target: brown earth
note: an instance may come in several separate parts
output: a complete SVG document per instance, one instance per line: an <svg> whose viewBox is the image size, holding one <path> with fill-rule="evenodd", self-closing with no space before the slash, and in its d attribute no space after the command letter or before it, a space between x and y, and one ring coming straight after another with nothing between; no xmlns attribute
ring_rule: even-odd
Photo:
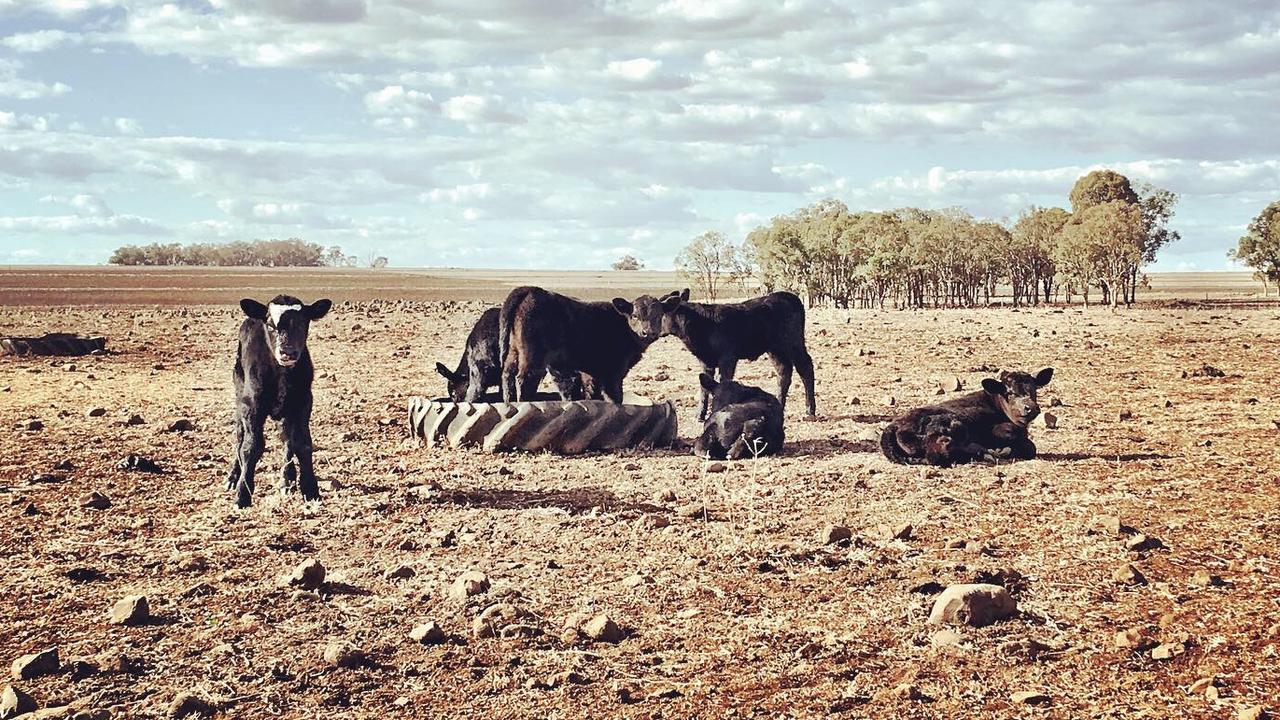
<svg viewBox="0 0 1280 720"><path fill-rule="evenodd" d="M685 448L576 457L428 450L406 440L405 405L410 394L441 392L434 361L454 362L480 302L340 305L313 329L317 403L313 425L323 500L310 506L278 494L279 443L271 437L254 508L237 512L222 485L230 450L230 368L239 318L232 307L0 306L0 335L77 331L110 337L111 356L68 359L0 358L0 663L52 646L99 669L85 678L71 671L14 683L46 706L68 704L121 717L160 717L178 693L195 692L225 717L1055 717L1236 717L1237 708L1261 705L1279 712L1280 666L1280 502L1274 309L992 310L932 312L810 311L809 335L818 375L819 419L807 422L792 394L786 454L713 472ZM874 442L882 423L905 407L934 400L939 379L959 376L970 389L993 367L1038 368L1058 368L1041 401L1059 427L1034 426L1039 460L926 472L887 463ZM981 629L959 628L957 645L938 645L926 618L939 586L979 579L1001 582L1018 598L1019 616ZM629 376L628 389L676 402L685 441L695 433L696 365L677 340L657 343ZM525 609L533 638L472 638L471 623L482 609L501 600ZM161 284L166 274L143 275L145 290L103 290L110 297L204 298L240 290ZM607 611L626 634L617 644L565 635L565 619ZM277 586L277 578L310 557L328 567L327 583L315 594ZM153 621L134 627L109 623L111 605L131 594L147 594ZM1174 657L1115 647L1116 633L1142 627ZM448 588L468 569L487 574L491 588L463 603ZM334 668L323 656L331 642L347 642L368 656L359 668ZM1108 515L1157 541L1134 551L1104 526ZM425 620L439 622L449 639L442 645L419 645L406 634ZM156 476L116 468L129 452L151 457L168 471ZM772 389L772 367L760 361L741 366L739 379ZM829 523L852 528L852 543L826 545L819 536ZM246 285L284 288L305 275L266 273ZM1125 587L1111 577L1124 563L1134 563L1147 583ZM3 280L74 296L54 279ZM1011 696L1032 689L1049 697L1045 705L1016 705ZM1187 690L1208 676L1217 679L1217 700ZM106 510L82 507L92 490L110 498ZM1225 377L1182 377L1206 364L1223 369ZM325 281L307 280L298 292L310 301ZM1222 577L1221 586L1199 587L1199 571ZM165 432L180 417L195 423L190 432ZM889 537L901 523L914 526L906 540ZM403 564L416 574L400 580L387 573ZM708 514L685 517L690 503L708 506Z"/></svg>

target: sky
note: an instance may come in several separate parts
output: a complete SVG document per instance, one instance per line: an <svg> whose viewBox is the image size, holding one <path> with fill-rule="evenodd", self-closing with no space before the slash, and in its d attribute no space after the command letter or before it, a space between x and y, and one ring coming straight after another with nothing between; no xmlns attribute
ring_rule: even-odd
<svg viewBox="0 0 1280 720"><path fill-rule="evenodd" d="M979 218L1012 218L1029 205L1068 207L1067 194L1078 175L1105 166L1180 194L1173 224L1183 238L1160 255L1155 271L1232 269L1226 254L1261 207L1280 198L1280 2L1252 2L832 2L824 0L597 0L0 0L0 263L102 263L119 244L300 237L361 256L386 255L395 266L600 269L627 252L662 270L694 235L716 229L736 240L767 219L829 196L856 210L962 206Z"/></svg>

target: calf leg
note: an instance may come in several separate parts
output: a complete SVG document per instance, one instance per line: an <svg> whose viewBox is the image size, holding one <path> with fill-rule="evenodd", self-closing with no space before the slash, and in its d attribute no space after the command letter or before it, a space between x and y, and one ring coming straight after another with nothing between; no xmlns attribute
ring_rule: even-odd
<svg viewBox="0 0 1280 720"><path fill-rule="evenodd" d="M777 396L780 403L785 410L787 396L792 379L793 369L792 363L785 357L779 354L775 353L771 355L775 369L778 375L778 391Z"/></svg>
<svg viewBox="0 0 1280 720"><path fill-rule="evenodd" d="M244 426L242 421L238 415L235 422L234 437L234 444L232 450L233 460L227 477L226 488L228 492L235 489L241 473L240 448L243 441Z"/></svg>
<svg viewBox="0 0 1280 720"><path fill-rule="evenodd" d="M294 462L294 457L292 451L286 450L281 470L282 475L280 489L282 494L286 494L292 491L296 486L298 476L297 467Z"/></svg>
<svg viewBox="0 0 1280 720"><path fill-rule="evenodd" d="M792 357L796 369L801 377L806 397L806 409L809 417L814 417L816 413L815 382L813 361L805 348L801 347Z"/></svg>
<svg viewBox="0 0 1280 720"><path fill-rule="evenodd" d="M700 422L705 422L709 409L711 393L699 383L700 396L698 413L697 417ZM715 374L715 368L709 364L703 363L703 372L709 376L714 378Z"/></svg>
<svg viewBox="0 0 1280 720"><path fill-rule="evenodd" d="M509 351L502 367L501 388L501 394L505 402L515 402L517 398L517 378L519 367L519 355L513 346ZM472 382L475 382L474 376Z"/></svg>
<svg viewBox="0 0 1280 720"><path fill-rule="evenodd" d="M244 508L251 505L254 486L254 477L257 463L260 459L264 449L263 427L265 418L242 415L240 422L243 426L242 431L242 440L239 449L240 476L236 487L237 497L237 507Z"/></svg>
<svg viewBox="0 0 1280 720"><path fill-rule="evenodd" d="M298 486L304 500L319 500L320 496L313 466L313 450L308 417L291 418L285 417L284 422L284 432L289 453L296 459L297 467Z"/></svg>

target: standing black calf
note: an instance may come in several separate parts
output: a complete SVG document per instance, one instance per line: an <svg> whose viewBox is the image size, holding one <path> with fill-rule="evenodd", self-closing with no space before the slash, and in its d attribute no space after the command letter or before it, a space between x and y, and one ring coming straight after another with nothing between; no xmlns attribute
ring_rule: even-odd
<svg viewBox="0 0 1280 720"><path fill-rule="evenodd" d="M267 418L281 421L285 452L282 489L287 490L296 479L304 499L320 499L312 464L312 442L309 425L312 408L312 385L314 370L307 345L310 321L321 319L330 309L331 301L326 299L307 305L293 296L279 295L266 305L250 299L241 299L240 306L247 317L240 326L237 361L234 370L234 384L237 398L234 459L226 486L237 491L237 506L243 508L251 504L256 466L264 450L263 429Z"/></svg>
<svg viewBox="0 0 1280 720"><path fill-rule="evenodd" d="M703 365L703 371L722 382L733 379L739 359L754 360L768 352L778 374L778 400L784 408L794 369L800 373L806 394L807 414L811 417L816 414L813 363L805 345L805 311L802 301L793 293L777 292L738 303L710 304L686 302L690 292L686 289L677 296L669 295L658 298L643 296L635 301L629 320L634 331L649 343L664 335L676 335ZM705 420L708 413L709 393L704 386L701 393L698 420Z"/></svg>
<svg viewBox="0 0 1280 720"><path fill-rule="evenodd" d="M701 386L711 397L711 410L702 434L695 443L694 454L712 459L730 459L735 460L775 454L781 449L784 437L782 405L774 396L758 388L731 381L716 382L709 374L703 373L699 377Z"/></svg>
<svg viewBox="0 0 1280 720"><path fill-rule="evenodd" d="M451 371L442 363L436 363L436 371L446 379L448 396L455 402L478 402L490 387L501 386L502 361L500 337L499 308L491 308L484 311L471 330L456 370ZM593 394L594 386L576 373L562 374L552 370L558 386L564 385L570 392L570 399L580 399ZM529 381L536 388L546 373L533 373L537 376Z"/></svg>

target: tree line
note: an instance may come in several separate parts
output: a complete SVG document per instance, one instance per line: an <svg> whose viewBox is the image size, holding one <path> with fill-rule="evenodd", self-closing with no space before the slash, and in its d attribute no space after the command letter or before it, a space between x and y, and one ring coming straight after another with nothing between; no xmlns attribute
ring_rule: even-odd
<svg viewBox="0 0 1280 720"><path fill-rule="evenodd" d="M1014 221L998 222L974 218L963 209L924 210L910 207L878 212L855 212L838 200L827 199L778 217L751 231L740 246L715 233L703 233L675 259L680 274L712 298L726 280L739 282L753 275L766 290L788 289L805 297L809 304L833 304L840 307L959 307L990 303L999 293L1010 292L1014 306L1080 298L1088 305L1097 289L1104 304L1131 303L1144 280L1141 269L1154 260L1158 250L1179 237L1168 225L1179 196L1144 182L1136 186L1120 173L1102 169L1079 178L1069 195L1071 209L1030 207Z"/></svg>
<svg viewBox="0 0 1280 720"><path fill-rule="evenodd" d="M327 247L296 238L215 243L155 243L140 246L128 245L117 248L109 258L109 264L129 266L213 266L236 267L356 267L359 263L358 256L346 254L338 245ZM366 260L368 267L381 268L389 265L387 257L371 254Z"/></svg>

